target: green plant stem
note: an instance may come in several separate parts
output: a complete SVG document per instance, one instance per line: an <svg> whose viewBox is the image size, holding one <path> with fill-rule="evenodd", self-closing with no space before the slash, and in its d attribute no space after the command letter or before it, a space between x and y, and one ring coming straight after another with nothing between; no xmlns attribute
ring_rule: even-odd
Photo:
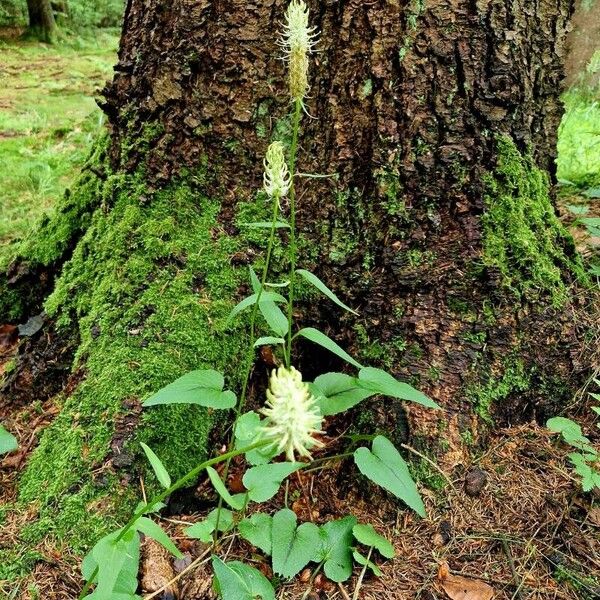
<svg viewBox="0 0 600 600"><path fill-rule="evenodd" d="M135 524L139 518L143 516L148 510L164 500L171 494L185 485L185 484L194 479L206 468L224 461L228 461L237 456L266 445L271 442L262 440L244 448L230 451L228 453L212 458L201 463L184 475L169 487L158 494L139 508L127 523L120 531L114 542L115 544L120 541ZM98 573L98 568L97 566L90 578L85 584L79 597L80 600L84 599Z"/></svg>
<svg viewBox="0 0 600 600"><path fill-rule="evenodd" d="M293 316L293 310L295 287L295 277L297 254L297 247L295 225L296 227L296 211L295 172L300 122L302 114L302 101L297 99L295 105L292 127L292 140L290 150L289 164L290 182L289 196L290 208L290 235L289 254L290 266L288 306L288 330L287 343L284 353L285 362L289 368L291 364L292 328Z"/></svg>
<svg viewBox="0 0 600 600"><path fill-rule="evenodd" d="M258 312L260 300L266 284L275 239L276 225L279 212L279 196L272 197L273 206L270 231L265 262L261 275L260 288L257 293L257 299L252 308L250 323L250 341L247 353L245 359L245 368L241 394L235 409L234 423L229 441L228 448L234 447L235 433L235 425L243 409L247 395L248 385L254 361L255 350L254 346L256 331L256 317ZM219 496L214 538L215 542L218 535L218 530L223 504L223 499ZM223 478L225 482L229 471L230 460L227 461L224 469Z"/></svg>

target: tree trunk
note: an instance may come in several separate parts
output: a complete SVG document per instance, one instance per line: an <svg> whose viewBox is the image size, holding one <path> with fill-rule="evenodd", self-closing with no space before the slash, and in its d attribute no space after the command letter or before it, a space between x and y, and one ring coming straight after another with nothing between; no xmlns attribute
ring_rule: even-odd
<svg viewBox="0 0 600 600"><path fill-rule="evenodd" d="M54 43L57 31L57 28L50 0L27 0L28 13L29 17L29 26L28 28L29 34L43 42L48 43Z"/></svg>
<svg viewBox="0 0 600 600"><path fill-rule="evenodd" d="M313 23L322 31L311 75L312 89L301 131L299 172L336 175L329 178L299 178L300 263L317 274L361 315L344 316L321 301L300 304L298 318L303 325L317 324L365 363L385 367L424 390L444 406L444 413L432 415L411 407L407 418L412 437L437 438L444 450L478 438L486 422L544 418L555 413L572 394L578 366L574 358L573 282L584 275L571 239L557 220L550 190L559 120L566 33L573 8L572 0L513 0L320 1L309 1ZM4 279L0 311L19 322L44 306L55 335L73 340L77 349L59 417L44 435L21 481L20 500L37 504L41 520L35 534L68 537L76 549L90 542L104 523L89 506L116 509L124 504L120 484L137 452L132 440L148 441L176 477L206 450L210 418L198 409L140 411L140 400L187 370L210 367L226 370L234 387L247 332L242 324L231 332L225 321L231 306L247 292L247 264L261 260L264 235L239 227L242 222L264 220L269 210L260 190L263 154L270 140L289 137L289 104L277 37L285 3L129 0L115 79L103 94L111 135L97 147L73 193L19 250ZM308 345L297 359L308 376L341 366ZM376 410L374 401L368 419L400 436L404 429L401 409ZM17 368L8 387L14 390L24 373ZM255 381L263 383L264 369L258 357ZM286 268L279 248L279 267Z"/></svg>

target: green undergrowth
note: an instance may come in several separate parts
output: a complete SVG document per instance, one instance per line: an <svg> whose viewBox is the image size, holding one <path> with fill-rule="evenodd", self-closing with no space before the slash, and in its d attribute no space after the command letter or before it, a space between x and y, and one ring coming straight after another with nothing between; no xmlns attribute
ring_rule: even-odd
<svg viewBox="0 0 600 600"><path fill-rule="evenodd" d="M547 175L537 167L530 155L520 153L513 141L506 137L498 137L497 142L498 157L495 172L485 177L485 211L482 218L484 231L483 250L484 265L499 270L503 284L514 292L517 297L536 299L543 294L549 296L553 305L558 307L564 304L569 296L568 285L573 276L584 279L585 275L571 236L559 221L549 194L549 183Z"/></svg>
<svg viewBox="0 0 600 600"><path fill-rule="evenodd" d="M0 91L0 162L0 186L2 199L0 203L0 264L12 250L10 243L26 235L41 214L52 211L56 202L73 183L96 137L101 129L102 115L93 98L94 93L112 76L112 66L116 60L117 36L103 34L75 49L64 44L51 47L42 44L0 40L3 75Z"/></svg>
<svg viewBox="0 0 600 600"><path fill-rule="evenodd" d="M563 100L565 111L559 130L557 169L557 176L560 181L583 188L600 187L600 90L595 92L579 88L574 88L563 94ZM600 66L600 50L598 61Z"/></svg>
<svg viewBox="0 0 600 600"><path fill-rule="evenodd" d="M110 191L112 206L98 206L71 259L66 263L45 308L60 330L75 330L80 338L74 370L81 369L83 379L73 394L63 400L59 416L43 434L19 483L19 504L37 506L39 518L20 533L23 540L32 545L49 536L59 542L64 541L77 553L83 550L130 510L136 486L121 486L122 471L106 468L108 458L116 452L136 458L141 440L152 447L175 479L206 456L208 435L214 419L206 410L195 406L157 407L138 413L134 408L146 397L185 372L197 368L224 369L229 362L238 365L247 339L243 325L232 331L226 320L247 269L233 266L231 257L240 250L240 239L224 235L217 221L220 204L184 182L175 182L152 196L139 176L109 176L102 188ZM113 446L119 440L127 440L122 449ZM227 384L235 390L239 382L231 379ZM151 491L152 476L145 483ZM123 424L127 414L132 423Z"/></svg>

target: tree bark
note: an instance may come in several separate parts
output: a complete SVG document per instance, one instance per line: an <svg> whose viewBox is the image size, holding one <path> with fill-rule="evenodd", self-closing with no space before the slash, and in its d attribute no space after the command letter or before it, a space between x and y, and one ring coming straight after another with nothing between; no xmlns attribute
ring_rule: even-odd
<svg viewBox="0 0 600 600"><path fill-rule="evenodd" d="M28 13L29 17L29 25L28 30L31 35L43 42L48 43L54 43L56 37L57 29L53 11L50 0L27 0Z"/></svg>
<svg viewBox="0 0 600 600"><path fill-rule="evenodd" d="M429 394L445 408L435 415L411 407L407 418L411 433L454 449L478 436L489 421L511 422L552 415L570 398L577 379L573 284L583 273L572 242L556 217L551 194L567 31L573 8L572 0L512 0L314 1L309 1L312 23L322 32L311 72L312 89L301 131L299 172L336 175L326 179L299 178L300 260L361 314L344 317L321 301L302 303L296 316L303 325L317 324L364 362L385 367ZM277 37L285 3L211 2L207 0L129 0L115 79L104 91L103 108L109 119L110 138L97 149L75 191L20 249L1 285L8 300L0 310L18 322L41 308L42 300L56 332L76 337L78 345L61 415L45 434L21 483L21 500L37 503L47 532L68 537L75 517L82 547L89 543L98 526L88 515L61 517L67 509L111 496L123 471L133 461L132 438L149 441L175 476L206 449L209 422L199 412L158 410L142 417L139 401L189 368L227 368L234 386L247 328L227 329L224 321L230 306L247 291L247 264L260 260L264 239L240 227L241 221L262 220L268 208L260 194L262 158L270 140L289 136L289 104ZM306 346L296 359L308 376L342 367L318 349ZM402 410L392 403L383 411L372 402L368 419L402 437ZM112 458L111 478L89 475ZM258 357L254 390L264 384L264 369ZM32 292L31 278L47 282ZM287 266L279 250L279 268Z"/></svg>

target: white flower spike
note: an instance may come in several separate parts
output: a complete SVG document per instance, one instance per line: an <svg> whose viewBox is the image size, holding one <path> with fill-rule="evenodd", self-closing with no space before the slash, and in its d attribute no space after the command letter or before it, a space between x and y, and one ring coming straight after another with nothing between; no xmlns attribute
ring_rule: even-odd
<svg viewBox="0 0 600 600"><path fill-rule="evenodd" d="M289 89L292 100L302 102L309 90L308 77L308 69L309 65L308 56L313 51L317 35L315 27L309 27L309 10L303 0L291 0L285 15L285 21L281 39L279 43L284 49L285 57L289 70Z"/></svg>
<svg viewBox="0 0 600 600"><path fill-rule="evenodd" d="M271 197L284 198L288 192L290 185L290 178L284 152L284 145L277 141L270 144L267 150L264 161L264 172L263 179L265 192Z"/></svg>
<svg viewBox="0 0 600 600"><path fill-rule="evenodd" d="M272 440L272 446L280 452L285 452L288 460L293 461L295 453L304 457L311 457L309 450L313 447L322 447L323 443L312 436L321 432L322 416L314 398L309 391L307 384L303 382L301 373L292 366L288 369L282 366L272 372L267 397L266 407L259 411L267 417L266 424L262 429L261 439Z"/></svg>

